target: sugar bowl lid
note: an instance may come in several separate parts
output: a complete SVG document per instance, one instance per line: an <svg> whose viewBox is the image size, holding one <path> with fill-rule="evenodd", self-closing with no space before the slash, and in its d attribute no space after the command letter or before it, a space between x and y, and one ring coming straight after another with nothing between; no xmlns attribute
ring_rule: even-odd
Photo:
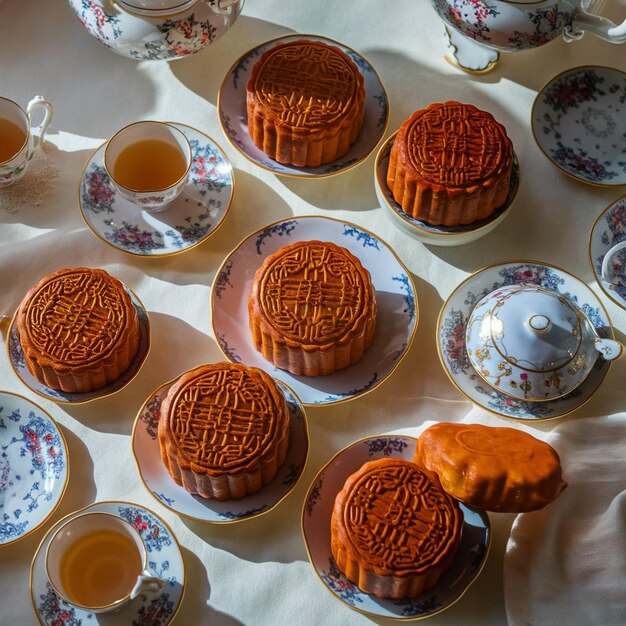
<svg viewBox="0 0 626 626"><path fill-rule="evenodd" d="M600 353L608 360L616 358L622 353L622 345L615 341L599 337L593 325L583 311L568 296L533 285L512 285L495 290L480 300L470 315L466 331L466 346L469 359L476 371L488 384L504 394L526 401L543 401L558 398L572 391L587 377Z"/></svg>

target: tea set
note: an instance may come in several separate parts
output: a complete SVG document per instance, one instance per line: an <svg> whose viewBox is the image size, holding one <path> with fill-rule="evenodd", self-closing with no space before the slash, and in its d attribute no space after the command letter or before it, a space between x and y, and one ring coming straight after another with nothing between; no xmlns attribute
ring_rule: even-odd
<svg viewBox="0 0 626 626"><path fill-rule="evenodd" d="M452 383L475 404L494 414L524 420L558 418L576 410L591 398L622 351L601 301L583 281L559 268L532 260L492 265L469 276L449 295L437 319L437 346L441 363ZM156 431L160 404L171 382L154 391L139 410L132 432L132 450L144 487L166 508L190 519L219 524L253 518L272 510L293 490L303 472L310 448L304 406L337 404L370 392L393 373L413 342L419 317L416 290L410 273L384 240L354 224L324 217L305 216L278 221L250 234L223 262L210 289L213 332L225 357L267 369L267 365L251 347L246 331L246 295L254 268L285 242L316 238L338 243L358 254L382 297L379 303L380 332L365 359L349 371L310 381L271 369L290 409L290 449L280 480L251 500L224 503L200 500L171 482L159 459ZM233 199L233 168L222 150L208 135L183 124L142 120L121 129L91 154L80 177L79 204L84 222L98 238L131 255L158 257L183 252L205 241L222 225ZM150 510L126 502L98 502L55 523L38 548L31 567L31 593L36 613L49 624L63 612L76 620L114 611L125 620L155 613L171 621L181 604L186 578L180 547L164 521ZM602 185L625 184L623 137L626 132L626 75L615 69L591 66L565 72L548 83L535 98L531 121L537 143L554 165L583 182ZM373 600L332 569L327 538L313 527L326 528L333 495L351 468L380 455L405 457L412 448L406 437L382 435L358 441L341 451L317 474L304 500L302 530L313 569L332 593L350 606L379 617L425 617L454 602L481 571L490 546L489 520L484 513L464 507L466 529L458 563L433 591L439 604L397 603ZM492 70L500 51L517 51L542 45L560 35L571 41L589 32L613 43L626 43L626 20L619 26L594 13L591 0L499 1L431 0L436 13L445 21L457 65L472 71ZM244 0L69 0L70 5L89 33L117 54L140 60L172 60L198 52L224 34L240 14ZM69 477L67 446L54 420L26 398L1 391L0 423L13 434L0 456L0 508L9 511L20 498L33 502L19 524L1 525L0 545L7 545L38 528L52 515L63 496ZM389 116L388 96L376 71L359 53L334 41L360 66L370 95L362 138L340 162L317 168L292 168L272 162L255 147L246 133L245 80L256 58L277 42L298 36L290 35L259 45L238 59L227 73L219 92L218 109L223 132L235 148L259 167L287 177L319 178L346 171L368 157L383 139ZM374 184L380 204L399 228L424 244L438 246L464 245L489 233L508 216L518 189L520 165L516 155L508 200L492 217L472 226L447 229L417 222L401 211L384 183L393 135L382 144L375 160ZM65 556L83 540L110 535L127 542L125 560L139 563L119 590L103 601L95 582L89 600L75 595ZM588 248L598 285L616 302L626 309L626 198L605 209L592 229ZM52 103L37 95L24 108L9 99L0 97L0 117L18 126L25 139L18 151L0 164L0 187L18 182L43 140L53 115ZM117 383L92 394L64 394L40 385L28 372L16 332L9 326L8 353L14 372L35 393L55 402L76 404L102 398L125 387L140 371L151 346L146 308L131 291L141 325L141 346L134 364ZM182 164L171 180L141 188L134 180L123 180L117 166L128 149L144 141L165 144ZM42 480L19 485L27 462ZM39 108L44 120L35 128L32 120Z"/></svg>

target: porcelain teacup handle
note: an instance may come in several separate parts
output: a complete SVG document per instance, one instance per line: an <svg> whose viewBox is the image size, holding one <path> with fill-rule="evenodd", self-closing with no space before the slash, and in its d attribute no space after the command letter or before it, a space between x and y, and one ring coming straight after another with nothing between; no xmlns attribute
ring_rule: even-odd
<svg viewBox="0 0 626 626"><path fill-rule="evenodd" d="M617 44L626 42L626 19L618 26L610 20L601 16L587 12L579 7L575 11L570 25L566 27L563 34L566 40L580 39L585 32L589 32L609 42Z"/></svg>
<svg viewBox="0 0 626 626"><path fill-rule="evenodd" d="M212 7L214 11L220 14L229 14L234 6L241 2L242 7L245 0L217 0L216 4Z"/></svg>
<svg viewBox="0 0 626 626"><path fill-rule="evenodd" d="M617 269L613 263L613 259L617 253L626 248L626 240L615 244L605 255L602 262L601 275L603 281L612 287L619 286L621 283L620 278L626 279L626 269L624 269L622 275L617 275L615 270Z"/></svg>
<svg viewBox="0 0 626 626"><path fill-rule="evenodd" d="M130 594L130 600L134 599L142 593L158 593L163 588L165 581L161 578L150 576L148 572L144 570L144 573L138 576L137 580Z"/></svg>
<svg viewBox="0 0 626 626"><path fill-rule="evenodd" d="M42 122L37 128L38 134L38 138L35 139L35 148L41 146L43 150L45 134L52 120L54 112L53 105L47 100L41 96L37 95L28 103L26 112L30 123L32 123L33 112L38 108L44 108L44 117ZM32 153L28 156L32 158Z"/></svg>

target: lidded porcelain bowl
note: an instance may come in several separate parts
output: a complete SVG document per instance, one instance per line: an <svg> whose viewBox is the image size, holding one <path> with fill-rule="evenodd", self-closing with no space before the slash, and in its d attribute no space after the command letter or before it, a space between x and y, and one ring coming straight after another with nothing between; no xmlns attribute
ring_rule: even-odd
<svg viewBox="0 0 626 626"><path fill-rule="evenodd" d="M469 359L476 372L492 387L505 394L524 401L543 401L555 399L570 393L586 379L600 354L608 361L621 355L622 345L615 340L601 338L585 313L567 296L533 285L512 285L497 289L481 299L470 314L466 330L466 347Z"/></svg>

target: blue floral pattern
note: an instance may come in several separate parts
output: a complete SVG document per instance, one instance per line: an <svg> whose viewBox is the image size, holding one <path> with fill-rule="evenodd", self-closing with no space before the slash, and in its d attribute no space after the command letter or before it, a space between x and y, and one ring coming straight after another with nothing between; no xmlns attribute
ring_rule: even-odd
<svg viewBox="0 0 626 626"><path fill-rule="evenodd" d="M298 220L288 220L270 226L262 230L256 237L256 249L258 255L262 255L263 251L262 249L266 239L276 235L280 237L286 237L290 236L298 224Z"/></svg>

